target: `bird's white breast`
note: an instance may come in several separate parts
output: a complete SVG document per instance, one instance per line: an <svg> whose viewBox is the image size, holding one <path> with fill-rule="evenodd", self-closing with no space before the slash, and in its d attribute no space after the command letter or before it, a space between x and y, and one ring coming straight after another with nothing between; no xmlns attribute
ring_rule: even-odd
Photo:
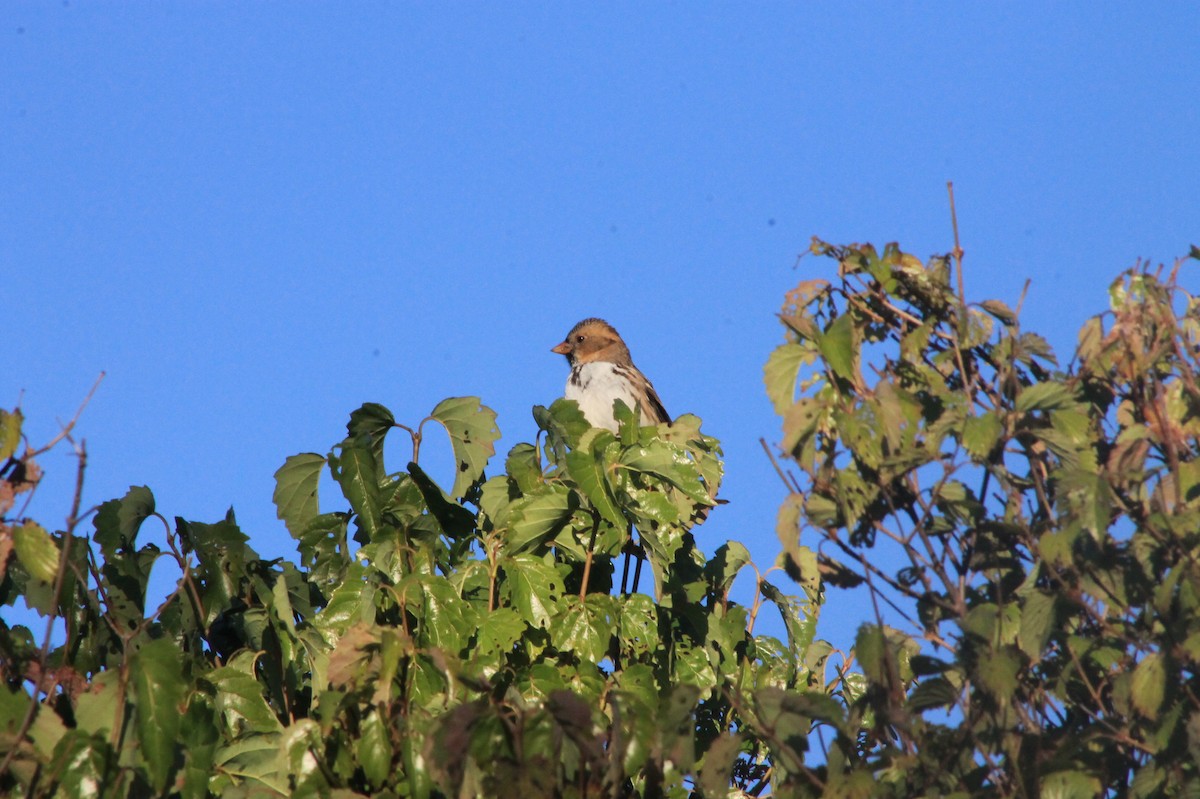
<svg viewBox="0 0 1200 799"><path fill-rule="evenodd" d="M564 397L576 401L585 417L591 425L615 432L618 427L612 413L614 401L620 399L632 409L638 408L638 401L632 384L618 372L615 364L608 362L592 362L580 366L573 370L567 381Z"/></svg>

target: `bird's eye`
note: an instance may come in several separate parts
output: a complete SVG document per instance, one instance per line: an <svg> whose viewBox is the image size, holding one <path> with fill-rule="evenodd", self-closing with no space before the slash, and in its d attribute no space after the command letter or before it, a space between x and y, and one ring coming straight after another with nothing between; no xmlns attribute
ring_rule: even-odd
<svg viewBox="0 0 1200 799"><path fill-rule="evenodd" d="M585 336L583 335L577 335L576 340L577 343L581 343L585 340Z"/></svg>

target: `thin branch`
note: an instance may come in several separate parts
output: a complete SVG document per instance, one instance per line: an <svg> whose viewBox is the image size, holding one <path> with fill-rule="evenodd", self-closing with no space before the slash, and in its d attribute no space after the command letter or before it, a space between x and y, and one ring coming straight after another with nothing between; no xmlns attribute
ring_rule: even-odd
<svg viewBox="0 0 1200 799"><path fill-rule="evenodd" d="M102 371L74 415L62 428L59 434L47 444L40 448L29 453L27 457L34 457L43 454L51 449L63 440L68 438L71 432L81 416L83 411L89 403L105 376L106 372Z"/></svg>

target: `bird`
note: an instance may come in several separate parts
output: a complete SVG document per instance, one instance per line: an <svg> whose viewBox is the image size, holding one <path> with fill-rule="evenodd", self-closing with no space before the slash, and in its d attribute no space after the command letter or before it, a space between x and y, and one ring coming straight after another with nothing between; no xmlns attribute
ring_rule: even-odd
<svg viewBox="0 0 1200 799"><path fill-rule="evenodd" d="M634 364L628 347L614 327L602 319L591 317L578 322L560 343L550 350L565 356L571 368L563 397L576 401L589 424L615 432L618 426L614 416L614 401L620 398L630 409L639 409L643 424L671 423L671 419L652 384Z"/></svg>

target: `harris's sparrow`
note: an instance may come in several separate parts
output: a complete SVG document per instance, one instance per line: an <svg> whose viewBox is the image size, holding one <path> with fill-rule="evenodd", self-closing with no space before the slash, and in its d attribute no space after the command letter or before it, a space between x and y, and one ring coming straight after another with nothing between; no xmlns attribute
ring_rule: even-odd
<svg viewBox="0 0 1200 799"><path fill-rule="evenodd" d="M613 412L615 400L619 399L632 409L639 409L643 425L672 421L651 383L633 363L628 347L611 325L599 318L588 318L575 325L561 343L552 348L552 352L564 355L571 367L564 394L564 398L576 400L582 413L591 425L615 432L617 427Z"/></svg>

